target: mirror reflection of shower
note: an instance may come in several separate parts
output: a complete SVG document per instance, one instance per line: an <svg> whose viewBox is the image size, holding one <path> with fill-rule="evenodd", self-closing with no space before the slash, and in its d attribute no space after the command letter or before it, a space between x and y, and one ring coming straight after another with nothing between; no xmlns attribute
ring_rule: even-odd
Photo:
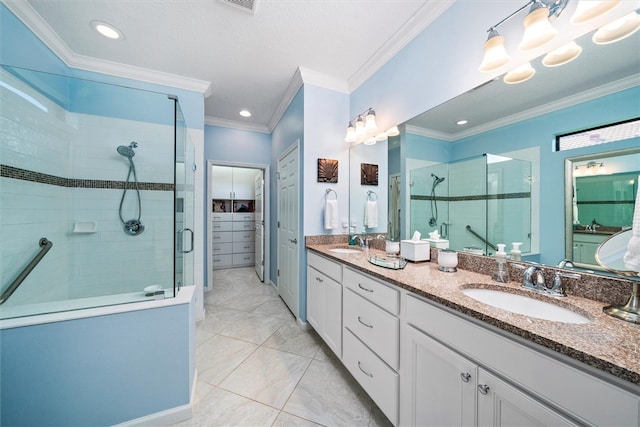
<svg viewBox="0 0 640 427"><path fill-rule="evenodd" d="M433 227L437 225L438 217L438 210L436 197L435 192L436 187L446 179L443 177L439 177L431 172L431 176L433 179L430 202L431 212L431 217L429 220L429 225Z"/></svg>
<svg viewBox="0 0 640 427"><path fill-rule="evenodd" d="M136 172L133 160L135 153L134 149L139 145L135 142L131 142L128 147L122 145L117 147L117 152L129 160L129 169L123 191L119 207L119 218L123 225L124 232L129 235L134 236L141 234L144 230L144 225L141 221L141 199ZM136 219L132 219L125 221L122 213L125 196L129 186L131 175L133 176L137 197L138 214Z"/></svg>

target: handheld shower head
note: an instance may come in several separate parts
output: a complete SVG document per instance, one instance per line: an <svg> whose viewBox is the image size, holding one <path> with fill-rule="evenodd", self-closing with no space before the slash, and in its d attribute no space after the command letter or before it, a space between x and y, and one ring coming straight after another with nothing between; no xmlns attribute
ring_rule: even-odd
<svg viewBox="0 0 640 427"><path fill-rule="evenodd" d="M124 146L122 145L117 147L117 152L121 155L130 159L135 155L135 153L133 149L136 148L138 144L135 142L131 142L128 146Z"/></svg>
<svg viewBox="0 0 640 427"><path fill-rule="evenodd" d="M446 179L443 177L439 177L432 173L431 175L434 179L434 186L439 184L443 182Z"/></svg>

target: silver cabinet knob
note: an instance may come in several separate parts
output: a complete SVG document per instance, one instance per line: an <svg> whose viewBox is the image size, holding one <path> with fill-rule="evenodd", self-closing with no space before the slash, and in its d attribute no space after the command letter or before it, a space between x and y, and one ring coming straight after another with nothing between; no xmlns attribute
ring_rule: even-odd
<svg viewBox="0 0 640 427"><path fill-rule="evenodd" d="M481 394L486 395L487 395L490 389L490 388L488 385L484 384L480 384L479 386L478 384L478 389Z"/></svg>
<svg viewBox="0 0 640 427"><path fill-rule="evenodd" d="M468 383L470 381L471 377L471 375L470 374L465 372L466 373L460 373L460 376L463 382Z"/></svg>

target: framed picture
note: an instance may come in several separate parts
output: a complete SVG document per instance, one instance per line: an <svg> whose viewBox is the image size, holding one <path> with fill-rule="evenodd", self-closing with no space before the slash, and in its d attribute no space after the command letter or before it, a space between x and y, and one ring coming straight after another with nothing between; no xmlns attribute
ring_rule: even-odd
<svg viewBox="0 0 640 427"><path fill-rule="evenodd" d="M361 169L360 167L361 175L361 185L371 185L378 186L378 165L375 164L361 163Z"/></svg>
<svg viewBox="0 0 640 427"><path fill-rule="evenodd" d="M317 182L330 183L338 183L338 160L331 159L327 159L319 158L318 161Z"/></svg>

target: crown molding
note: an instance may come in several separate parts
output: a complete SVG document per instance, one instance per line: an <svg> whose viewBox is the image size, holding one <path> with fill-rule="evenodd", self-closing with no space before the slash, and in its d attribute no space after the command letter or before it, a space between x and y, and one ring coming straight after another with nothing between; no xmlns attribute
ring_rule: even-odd
<svg viewBox="0 0 640 427"><path fill-rule="evenodd" d="M298 68L303 84L309 84L323 88L347 94L350 93L348 84L345 80L309 69L302 67Z"/></svg>
<svg viewBox="0 0 640 427"><path fill-rule="evenodd" d="M26 0L1 0L42 42L70 68L94 72L156 84L202 93L205 98L210 96L212 92L212 86L210 82L124 64L105 60L98 59L76 54L69 47L58 35L40 16Z"/></svg>
<svg viewBox="0 0 640 427"><path fill-rule="evenodd" d="M418 127L410 125L403 125L398 128L403 128L405 132L414 135L437 139L442 141L451 142L455 140L455 136L453 135L428 129Z"/></svg>
<svg viewBox="0 0 640 427"><path fill-rule="evenodd" d="M455 2L455 0L447 0L445 1L428 1L399 29L395 32L393 36L364 63L348 80L348 85L350 92L355 90L372 76L377 71L435 20Z"/></svg>
<svg viewBox="0 0 640 427"><path fill-rule="evenodd" d="M270 134L271 130L268 126L255 124L250 124L233 120L225 119L209 116L205 116L205 125L215 126L247 131Z"/></svg>
<svg viewBox="0 0 640 427"><path fill-rule="evenodd" d="M635 87L640 85L640 75L636 74L616 81L610 82L605 84L579 93L572 96L555 101L518 113L472 128L448 136L450 141L454 141L525 120L599 98L608 95Z"/></svg>

